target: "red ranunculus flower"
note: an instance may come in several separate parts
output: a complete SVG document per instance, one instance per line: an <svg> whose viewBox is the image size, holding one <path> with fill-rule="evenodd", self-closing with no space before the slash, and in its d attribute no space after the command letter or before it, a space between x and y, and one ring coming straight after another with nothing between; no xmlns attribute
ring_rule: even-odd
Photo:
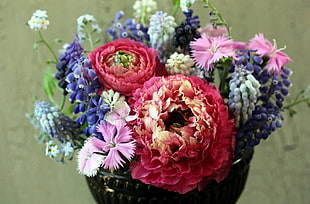
<svg viewBox="0 0 310 204"><path fill-rule="evenodd" d="M155 70L158 59L156 50L148 47L139 42L129 39L117 39L96 49L89 54L89 58L92 62L92 67L96 72L98 76L100 82L104 87L108 89L112 89L122 94L129 95L138 88L142 87L143 83L148 80L155 75Z"/></svg>
<svg viewBox="0 0 310 204"><path fill-rule="evenodd" d="M209 181L214 179L218 182L222 181L228 174L232 165L233 151L235 142L234 137L235 130L234 121L229 115L228 109L216 87L210 85L201 79L195 76L189 77L178 75L172 75L165 77L154 77L145 83L142 89L137 89L129 100L131 107L137 114L138 118L131 125L134 132L133 136L137 143L136 156L137 154L137 162L131 162L131 174L134 179L138 179L145 183L154 185L171 191L175 191L183 194L197 188L201 191Z"/></svg>

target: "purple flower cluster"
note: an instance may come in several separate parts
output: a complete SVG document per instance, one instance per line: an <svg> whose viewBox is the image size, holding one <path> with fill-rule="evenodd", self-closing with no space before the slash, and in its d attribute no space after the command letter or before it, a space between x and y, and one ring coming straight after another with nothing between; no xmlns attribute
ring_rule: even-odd
<svg viewBox="0 0 310 204"><path fill-rule="evenodd" d="M66 143L68 141L72 142L73 145L77 144L75 143L79 140L78 136L83 133L82 132L79 125L73 120L70 118L64 115L57 107L53 107L50 103L43 101L37 101L34 106L34 115L39 122L43 131L47 133L51 138L55 138L56 139L60 142L62 143Z"/></svg>
<svg viewBox="0 0 310 204"><path fill-rule="evenodd" d="M59 71L56 75L56 78L59 79L65 94L71 93L69 99L71 103L75 103L73 110L74 114L80 114L76 121L81 127L87 122L87 126L84 130L84 134L88 136L96 134L96 125L104 120L104 115L110 110L108 105L102 105L102 97L97 94L101 87L96 73L91 67L91 62L88 58L84 56L84 51L82 47L79 43L78 39L76 39L66 48L66 52L60 57L60 61L56 66Z"/></svg>
<svg viewBox="0 0 310 204"><path fill-rule="evenodd" d="M200 21L198 20L198 16L193 16L193 10L189 8L188 12L183 12L186 18L179 26L175 28L175 42L174 42L176 47L180 47L182 50L186 51L190 51L190 42L194 40L195 39L200 38L200 34L198 30L199 27L200 29Z"/></svg>
<svg viewBox="0 0 310 204"><path fill-rule="evenodd" d="M252 74L260 84L260 95L258 96L254 111L252 113L252 117L249 118L245 124L240 125L236 136L237 140L235 155L242 153L243 151L247 151L258 145L261 139L267 139L270 134L282 126L282 120L284 119L281 114L284 97L288 95L288 88L291 84L288 78L291 73L291 70L287 68L283 68L281 74L277 75L268 72L265 66L269 58L262 57L256 55L252 56L252 51L247 52L243 52L236 64L245 66L248 71L252 72ZM230 71L234 72L234 67L232 67Z"/></svg>
<svg viewBox="0 0 310 204"><path fill-rule="evenodd" d="M106 104L103 104L103 97L98 95L96 95L89 100L88 106L89 106L85 114L82 115L78 120L79 123L81 124L85 123L85 122L87 118L88 125L84 130L84 134L87 136L96 135L98 136L96 129L98 124L100 124L104 122L104 117L106 113L110 111L110 106Z"/></svg>
<svg viewBox="0 0 310 204"><path fill-rule="evenodd" d="M91 68L91 64L90 60L89 60L83 56L79 59L77 59L70 69L72 71L66 76L66 80L68 83L66 89L66 91L71 92L70 98L69 99L72 103L76 102L80 103L87 102L89 98L90 97L97 94L96 93L100 87L96 72L92 69ZM83 112L85 111L84 106L84 105L79 106L81 107L75 109L75 113ZM78 110L81 109L83 110Z"/></svg>
<svg viewBox="0 0 310 204"><path fill-rule="evenodd" d="M113 25L114 26L107 28L107 33L112 36L113 40L120 38L128 38L141 42L148 42L150 39L149 35L147 34L148 28L146 27L142 24L138 23L136 24L134 19L128 19L123 23L119 21L124 17L124 11L120 11L116 13L115 20L110 21Z"/></svg>
<svg viewBox="0 0 310 204"><path fill-rule="evenodd" d="M66 48L66 52L58 58L59 62L57 63L56 67L58 71L55 75L55 77L58 81L58 83L59 87L63 89L63 94L66 95L68 94L67 90L66 90L68 83L66 80L66 76L73 71L72 70L72 69L75 65L77 60L78 60L82 57L84 53L84 49L80 44L78 39L76 39Z"/></svg>

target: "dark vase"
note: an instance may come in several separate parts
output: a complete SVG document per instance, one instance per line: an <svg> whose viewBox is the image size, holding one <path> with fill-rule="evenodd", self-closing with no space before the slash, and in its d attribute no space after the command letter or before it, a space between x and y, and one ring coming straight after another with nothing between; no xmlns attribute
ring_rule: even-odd
<svg viewBox="0 0 310 204"><path fill-rule="evenodd" d="M94 177L86 177L89 188L94 198L98 204L184 204L232 204L236 203L242 192L245 186L249 170L251 160L253 155L253 151L249 151L241 157L235 159L229 176L219 183L212 181L200 192L196 189L187 193L183 194L168 191L151 185L145 184L138 180L132 179L129 174L124 173L110 174L109 172L101 171Z"/></svg>

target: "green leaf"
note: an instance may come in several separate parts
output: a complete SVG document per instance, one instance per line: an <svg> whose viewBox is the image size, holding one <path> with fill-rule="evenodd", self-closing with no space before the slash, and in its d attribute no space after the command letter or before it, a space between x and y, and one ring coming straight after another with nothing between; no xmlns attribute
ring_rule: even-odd
<svg viewBox="0 0 310 204"><path fill-rule="evenodd" d="M36 43L35 42L33 46L34 50L38 50L38 44Z"/></svg>
<svg viewBox="0 0 310 204"><path fill-rule="evenodd" d="M102 40L99 38L97 38L95 42L95 44L97 44Z"/></svg>
<svg viewBox="0 0 310 204"><path fill-rule="evenodd" d="M64 41L61 39L57 38L53 41L56 43L62 43Z"/></svg>
<svg viewBox="0 0 310 204"><path fill-rule="evenodd" d="M54 95L54 91L57 85L57 81L53 76L52 69L49 67L45 73L45 75L43 81L43 86L45 94L50 98L52 98Z"/></svg>
<svg viewBox="0 0 310 204"><path fill-rule="evenodd" d="M73 110L76 104L71 104L64 112L65 115L69 115L73 113Z"/></svg>

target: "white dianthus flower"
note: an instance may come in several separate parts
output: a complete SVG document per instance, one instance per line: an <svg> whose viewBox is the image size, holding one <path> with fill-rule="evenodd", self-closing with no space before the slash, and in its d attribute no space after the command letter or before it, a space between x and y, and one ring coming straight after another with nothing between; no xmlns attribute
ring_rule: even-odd
<svg viewBox="0 0 310 204"><path fill-rule="evenodd" d="M189 55L185 55L182 53L178 54L180 53L174 52L167 61L166 65L167 71L171 74L180 74L188 76L192 73L194 69L193 68L194 62L190 56Z"/></svg>

